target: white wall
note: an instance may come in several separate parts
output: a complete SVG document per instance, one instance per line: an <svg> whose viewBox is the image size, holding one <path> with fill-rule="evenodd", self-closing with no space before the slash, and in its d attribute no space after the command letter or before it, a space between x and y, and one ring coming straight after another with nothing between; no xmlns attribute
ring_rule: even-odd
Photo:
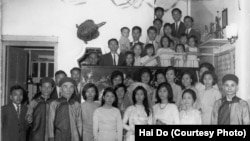
<svg viewBox="0 0 250 141"><path fill-rule="evenodd" d="M165 22L172 23L175 21L173 20L171 12L173 8L179 8L182 12L182 20L183 22L183 18L187 15L189 15L189 3L191 3L187 0L156 0L156 1L155 5L163 8L166 10L168 9L169 10L165 12L164 15L163 19Z"/></svg>
<svg viewBox="0 0 250 141"><path fill-rule="evenodd" d="M120 28L123 26L127 26L131 29L134 25L138 25L142 27L143 31L141 40L145 42L146 36L146 29L152 24L153 18L153 8L148 5L147 2L153 4L153 0L145 0L141 7L136 9L132 7L121 9L123 8L115 6L110 0L76 0L79 1L85 1L87 4L73 5L69 3L61 2L64 0L3 0L3 20L2 27L3 25L2 35L19 35L42 36L59 36L58 51L58 69L65 70L67 74L71 68L77 66L77 59L84 53L85 47L102 47L103 52L105 53L109 51L107 47L107 41L111 38L120 38ZM76 33L77 31L76 24L80 24L87 19L93 19L97 24L106 20L107 24L100 28L100 36L87 44L77 38ZM123 0L115 0L118 2Z"/></svg>
<svg viewBox="0 0 250 141"><path fill-rule="evenodd" d="M196 27L200 28L202 32L203 30L204 32L204 27L205 25L209 25L210 22L214 22L215 20L215 16L217 16L217 11L220 11L219 15L221 18L221 13L224 8L228 8L228 24L235 23L237 24L238 28L238 39L235 44L236 48L235 52L236 52L235 56L236 70L235 69L236 74L239 78L240 82L239 85L239 89L238 96L249 101L250 101L250 92L249 94L250 88L250 64L248 60L249 60L250 48L249 49L250 42L249 38L250 30L250 25L249 27L250 19L250 1L248 0L199 0L195 1L191 1L191 14L194 18L196 22Z"/></svg>
<svg viewBox="0 0 250 141"><path fill-rule="evenodd" d="M228 23L238 23L239 21L238 19L240 14L238 8L238 0L191 0L191 16L194 18L195 22L195 27L201 30L202 34L205 30L205 26L206 24L209 28L211 22L215 22L215 17L217 16L222 17L222 12L226 7L228 10ZM221 21L221 26L222 24L222 19ZM219 11L219 13L216 12Z"/></svg>

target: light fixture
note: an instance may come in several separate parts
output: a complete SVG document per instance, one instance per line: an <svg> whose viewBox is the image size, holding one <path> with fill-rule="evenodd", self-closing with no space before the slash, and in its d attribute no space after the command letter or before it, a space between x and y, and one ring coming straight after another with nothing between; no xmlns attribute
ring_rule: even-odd
<svg viewBox="0 0 250 141"><path fill-rule="evenodd" d="M237 24L233 23L229 25L226 27L226 37L230 43L230 44L234 44L238 38L238 29Z"/></svg>

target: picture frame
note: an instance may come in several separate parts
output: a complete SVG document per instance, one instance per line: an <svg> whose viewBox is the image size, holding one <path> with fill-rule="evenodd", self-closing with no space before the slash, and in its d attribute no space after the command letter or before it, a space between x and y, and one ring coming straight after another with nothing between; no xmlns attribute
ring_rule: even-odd
<svg viewBox="0 0 250 141"><path fill-rule="evenodd" d="M222 13L222 28L225 29L228 24L228 9L227 8L223 10Z"/></svg>

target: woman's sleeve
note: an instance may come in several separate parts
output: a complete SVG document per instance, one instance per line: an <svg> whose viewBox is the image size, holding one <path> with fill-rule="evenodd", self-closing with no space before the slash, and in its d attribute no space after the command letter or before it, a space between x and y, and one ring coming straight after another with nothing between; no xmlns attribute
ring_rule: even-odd
<svg viewBox="0 0 250 141"><path fill-rule="evenodd" d="M201 112L199 111L197 111L197 115L195 120L197 125L201 125L202 123Z"/></svg>
<svg viewBox="0 0 250 141"><path fill-rule="evenodd" d="M52 141L54 140L54 128L55 114L58 103L56 101L52 101L54 102L51 102L49 109L49 118L48 123L49 121L48 129L49 127L48 131L49 129L49 140L53 140Z"/></svg>
<svg viewBox="0 0 250 141"><path fill-rule="evenodd" d="M180 124L180 121L179 112L176 106L174 104L172 111L173 109L173 114L174 124Z"/></svg>
<svg viewBox="0 0 250 141"><path fill-rule="evenodd" d="M248 103L244 101L245 102L241 102L243 103L242 106L243 110L242 108L242 115L243 125L250 125L250 112Z"/></svg>
<svg viewBox="0 0 250 141"><path fill-rule="evenodd" d="M117 134L118 138L117 136L118 141L122 141L122 135L123 137L122 130L123 132L122 128L123 130L123 125L121 117L120 111L117 110Z"/></svg>
<svg viewBox="0 0 250 141"><path fill-rule="evenodd" d="M76 119L78 131L80 135L81 138L82 136L83 131L82 133L83 129L82 117L82 113L81 106L78 102L76 106L78 107L76 107L77 109L76 108L77 114L77 115Z"/></svg>
<svg viewBox="0 0 250 141"><path fill-rule="evenodd" d="M98 133L99 123L99 112L98 111L100 110L96 109L93 115L93 130L94 140L97 141L98 137Z"/></svg>
<svg viewBox="0 0 250 141"><path fill-rule="evenodd" d="M214 105L212 110L211 119L211 124L213 125L217 125L218 123L218 110L221 104L220 105L220 101L217 100Z"/></svg>
<svg viewBox="0 0 250 141"><path fill-rule="evenodd" d="M123 119L123 128L128 131L132 130L131 129L129 125L126 124L129 122L129 118L131 110L130 109L132 108L128 107L125 111Z"/></svg>

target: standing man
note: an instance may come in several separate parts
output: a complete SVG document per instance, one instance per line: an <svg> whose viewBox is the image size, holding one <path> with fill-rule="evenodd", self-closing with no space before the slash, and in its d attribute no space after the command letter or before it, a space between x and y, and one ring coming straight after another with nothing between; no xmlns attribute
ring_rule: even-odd
<svg viewBox="0 0 250 141"><path fill-rule="evenodd" d="M117 53L118 47L119 49L119 44L117 39L113 38L108 41L108 46L110 50L110 53L105 54L100 57L100 63L98 63L102 66L116 66L121 65L123 61L123 57Z"/></svg>
<svg viewBox="0 0 250 141"><path fill-rule="evenodd" d="M80 141L82 133L82 124L81 111L81 107L79 103L73 99L71 97L74 91L76 86L76 82L72 78L64 77L59 83L60 89L62 96L62 97L54 101L50 104L49 117L49 141Z"/></svg>
<svg viewBox="0 0 250 141"><path fill-rule="evenodd" d="M137 26L134 26L132 29L132 34L133 40L134 41L130 42L130 45L133 49L133 46L137 43L141 45L143 48L144 44L145 43L140 42L140 39L142 31L141 27Z"/></svg>
<svg viewBox="0 0 250 141"><path fill-rule="evenodd" d="M185 33L189 39L191 36L195 36L197 38L198 42L199 45L200 41L201 36L199 32L197 30L193 29L193 25L194 21L192 17L190 16L185 16L184 18L184 22L186 30Z"/></svg>
<svg viewBox="0 0 250 141"><path fill-rule="evenodd" d="M172 16L174 20L174 23L171 24L173 31L172 33L174 37L179 38L180 38L181 35L185 33L186 27L185 29L185 24L181 21L182 13L182 11L178 8L174 8L172 11Z"/></svg>
<svg viewBox="0 0 250 141"><path fill-rule="evenodd" d="M74 81L75 79L76 85L76 87L72 96L72 98L80 103L81 103L81 98L82 100L81 95L82 90L83 86L83 82L82 84L81 79L82 81L81 76L81 69L76 67L72 68L70 72L71 73L71 77Z"/></svg>
<svg viewBox="0 0 250 141"><path fill-rule="evenodd" d="M23 88L21 86L17 85L10 87L10 98L11 102L7 105L1 107L2 132L2 136L1 140L4 141L26 141L26 138L28 126L28 122L26 122L25 117L27 110L27 109L26 105L22 105L21 103L23 99L23 96L25 92Z"/></svg>
<svg viewBox="0 0 250 141"><path fill-rule="evenodd" d="M49 138L48 137L49 133L48 128L49 106L52 101L52 100L50 97L55 85L55 83L53 79L46 77L41 80L41 96L40 96L37 98L32 100L30 103L27 114L26 115L27 120L31 125L31 127L29 139L31 141L48 141Z"/></svg>
<svg viewBox="0 0 250 141"><path fill-rule="evenodd" d="M56 72L55 75L55 82L56 86L55 86L54 90L51 95L51 99L55 100L56 99L60 98L61 97L59 84L60 80L64 78L65 77L67 77L67 75L64 71L60 70Z"/></svg>

